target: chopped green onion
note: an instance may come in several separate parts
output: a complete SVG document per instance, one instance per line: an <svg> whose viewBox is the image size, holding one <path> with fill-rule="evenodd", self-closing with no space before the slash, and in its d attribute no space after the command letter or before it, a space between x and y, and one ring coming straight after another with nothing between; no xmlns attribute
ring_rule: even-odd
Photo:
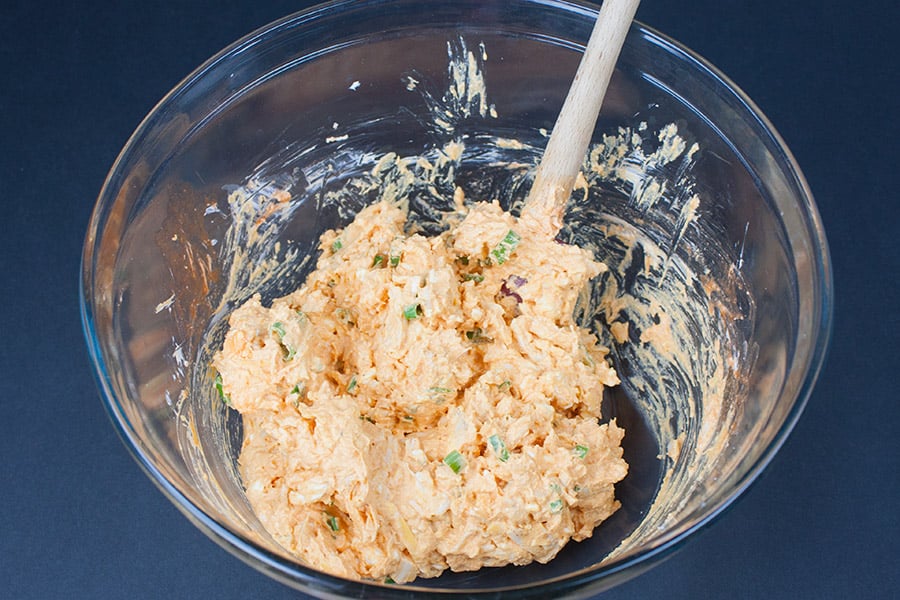
<svg viewBox="0 0 900 600"><path fill-rule="evenodd" d="M335 253L343 247L343 243L341 239L337 238L338 239L335 239L331 246L332 252L336 252Z"/></svg>
<svg viewBox="0 0 900 600"><path fill-rule="evenodd" d="M512 230L509 230L506 235L491 252L491 255L498 264L502 264L507 261L511 253L515 251L521 240L521 236Z"/></svg>
<svg viewBox="0 0 900 600"><path fill-rule="evenodd" d="M551 501L549 506L552 513L557 513L561 511L563 507L563 501L560 499L556 499L558 500Z"/></svg>
<svg viewBox="0 0 900 600"><path fill-rule="evenodd" d="M270 330L278 336L280 345L282 346L284 360L287 361L291 360L296 354L296 349L285 343L283 340L286 334L283 322L277 321L270 326Z"/></svg>
<svg viewBox="0 0 900 600"><path fill-rule="evenodd" d="M283 322L277 321L270 326L270 331L274 332L282 340L286 334Z"/></svg>
<svg viewBox="0 0 900 600"><path fill-rule="evenodd" d="M334 532L340 531L340 529L338 521L336 516L331 515L327 515L326 512L327 518L326 516L326 521L330 529Z"/></svg>
<svg viewBox="0 0 900 600"><path fill-rule="evenodd" d="M306 386L305 382L299 382L291 389L290 393L294 394L301 395L305 392Z"/></svg>
<svg viewBox="0 0 900 600"><path fill-rule="evenodd" d="M463 279L466 281L473 281L477 283L484 281L484 275L477 273L468 273L463 275Z"/></svg>
<svg viewBox="0 0 900 600"><path fill-rule="evenodd" d="M504 392L508 391L511 387L511 381L509 380L504 380L498 387L498 391Z"/></svg>
<svg viewBox="0 0 900 600"><path fill-rule="evenodd" d="M468 255L459 255L456 260L462 265L465 266L469 265L470 260Z"/></svg>
<svg viewBox="0 0 900 600"><path fill-rule="evenodd" d="M461 454L456 450L454 450L447 454L443 460L443 462L446 464L452 469L454 473L459 473L464 465L464 460Z"/></svg>
<svg viewBox="0 0 900 600"><path fill-rule="evenodd" d="M385 257L382 253L377 253L374 257L372 265L373 268L380 268L385 266Z"/></svg>
<svg viewBox="0 0 900 600"><path fill-rule="evenodd" d="M229 395L224 392L223 385L223 380L221 374L217 372L215 379L215 387L222 402L228 406L231 406L231 400Z"/></svg>
<svg viewBox="0 0 900 600"><path fill-rule="evenodd" d="M448 395L455 395L456 390L449 388L435 386L435 387L428 388L427 393L429 399L437 404L440 404L444 402L448 399Z"/></svg>
<svg viewBox="0 0 900 600"><path fill-rule="evenodd" d="M573 451L579 458L584 459L589 451L589 447L579 444L575 446Z"/></svg>
<svg viewBox="0 0 900 600"><path fill-rule="evenodd" d="M389 258L389 260L390 266L395 267L399 265L401 258L402 257L398 254L391 254Z"/></svg>
<svg viewBox="0 0 900 600"><path fill-rule="evenodd" d="M387 584L395 584L396 582L389 576L388 576L384 579L384 583Z"/></svg>
<svg viewBox="0 0 900 600"><path fill-rule="evenodd" d="M350 381L347 387L347 393L351 393L357 386L357 380L356 375L352 376Z"/></svg>
<svg viewBox="0 0 900 600"><path fill-rule="evenodd" d="M509 458L509 452L503 440L496 434L489 436L488 440L492 448L500 461L505 463Z"/></svg>
<svg viewBox="0 0 900 600"><path fill-rule="evenodd" d="M424 314L421 305L417 303L408 306L403 309L403 316L408 320L413 320Z"/></svg>

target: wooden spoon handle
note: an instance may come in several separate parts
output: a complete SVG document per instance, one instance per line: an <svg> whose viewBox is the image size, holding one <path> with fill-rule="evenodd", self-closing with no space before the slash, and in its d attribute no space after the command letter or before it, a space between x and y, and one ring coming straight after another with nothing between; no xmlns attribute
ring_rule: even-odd
<svg viewBox="0 0 900 600"><path fill-rule="evenodd" d="M539 221L543 228L550 227L554 236L562 225L562 215L585 157L603 100L620 51L638 6L640 0L604 0L574 79L554 127L537 171L536 176L522 212L523 217Z"/></svg>

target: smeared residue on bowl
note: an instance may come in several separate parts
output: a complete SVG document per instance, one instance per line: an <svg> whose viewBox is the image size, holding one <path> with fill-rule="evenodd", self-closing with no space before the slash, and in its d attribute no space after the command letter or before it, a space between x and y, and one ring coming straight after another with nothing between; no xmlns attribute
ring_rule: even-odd
<svg viewBox="0 0 900 600"><path fill-rule="evenodd" d="M691 514L702 509L694 492L730 474L740 457L722 458L732 427L743 408L744 382L756 355L749 343L754 303L747 293L732 248L721 248L715 233L704 225L702 195L693 191L692 165L704 151L673 123L654 130L637 114L633 122L606 134L591 150L570 204L560 239L588 249L611 268L586 289L575 313L580 324L592 327L602 342L611 346L627 404L640 415L651 435L659 471L656 491L649 505L622 508L637 512L637 522L609 555L596 560L608 562L655 546L688 528ZM226 500L220 489L241 487L235 464L241 426L216 397L208 366L222 339L229 313L257 292L270 299L297 287L315 263L315 248L292 243L286 232L302 216L317 235L334 224L319 221L320 214L329 212L345 225L363 207L383 198L409 205L410 226L430 234L441 230L458 184L470 199L496 200L516 214L520 209L547 134L539 126L516 139L492 136L491 121L502 111L488 102L485 70L487 48L470 51L463 39L448 44L448 82L442 94L418 72L396 82L429 103L436 143L419 154L403 156L354 146L354 130L364 130L366 123L344 125L343 134L291 143L228 191L227 200L210 203L207 217L230 219L226 236L213 242L218 254L228 259L211 325L199 348L191 348L190 393L182 394L175 407L182 424L178 431L180 446L207 501L226 514L236 514L246 532L276 550L247 505ZM194 431L199 426L212 428L217 444L201 448ZM203 252L192 252L186 242L183 254L195 269L202 269ZM159 305L168 310L173 300L164 297ZM473 122L483 123L476 136L471 133ZM458 124L466 122L469 133L460 134ZM625 448L631 439L626 427Z"/></svg>

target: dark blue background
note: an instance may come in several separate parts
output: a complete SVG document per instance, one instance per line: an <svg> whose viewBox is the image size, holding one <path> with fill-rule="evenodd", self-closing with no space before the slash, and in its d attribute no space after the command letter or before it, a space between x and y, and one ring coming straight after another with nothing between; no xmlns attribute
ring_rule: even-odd
<svg viewBox="0 0 900 600"><path fill-rule="evenodd" d="M46 3L17 1L0 8L0 298L0 596L14 598L295 598L299 595L252 570L199 533L144 476L113 431L96 392L82 336L78 308L79 258L89 215L105 175L131 132L159 99L205 59L244 34L311 3L300 1L155 3ZM898 246L898 19L892 3L772 0L669 2L644 1L637 18L691 47L720 68L752 97L781 133L804 170L818 202L832 250L837 294L833 341L829 359L802 419L766 473L729 512L664 564L607 594L604 598L900 598L898 393L900 324L900 250Z"/></svg>

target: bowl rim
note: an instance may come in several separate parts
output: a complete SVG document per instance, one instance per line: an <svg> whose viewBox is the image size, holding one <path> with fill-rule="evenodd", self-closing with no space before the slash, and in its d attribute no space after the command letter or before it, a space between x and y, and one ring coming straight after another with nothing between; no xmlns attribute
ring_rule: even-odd
<svg viewBox="0 0 900 600"><path fill-rule="evenodd" d="M100 191L87 229L80 266L79 295L82 327L103 405L118 435L147 476L188 519L216 543L252 567L280 582L308 593L365 595L374 592L385 598L466 595L470 597L539 597L584 588L600 591L634 577L666 557L721 516L755 482L781 448L802 414L825 362L831 337L834 298L832 264L822 221L809 186L793 155L772 123L742 89L705 58L657 30L635 20L628 37L642 37L715 80L722 90L732 94L746 114L754 118L773 146L781 152L787 176L800 192L815 261L811 272L819 277L814 291L819 297L821 313L812 321L814 339L796 397L777 432L731 492L688 526L661 534L654 545L603 566L596 565L529 584L485 588L457 589L426 587L412 583L401 586L342 578L316 570L269 550L222 525L194 503L154 465L118 401L94 325L96 301L92 267L101 236L104 200L115 201L110 192L116 176L127 157L139 146L156 116L180 93L205 77L214 67L235 54L245 51L276 31L299 26L346 11L395 4L395 0L334 0L293 13L260 27L217 52L188 75L155 104L128 139L112 165ZM574 0L515 0L522 6L538 5L594 19L599 9L596 5Z"/></svg>

